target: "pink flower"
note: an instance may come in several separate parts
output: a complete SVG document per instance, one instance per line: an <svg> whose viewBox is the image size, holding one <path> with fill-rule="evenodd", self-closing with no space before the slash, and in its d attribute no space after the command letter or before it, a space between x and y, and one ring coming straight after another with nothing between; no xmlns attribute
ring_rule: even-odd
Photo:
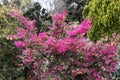
<svg viewBox="0 0 120 80"><path fill-rule="evenodd" d="M38 35L35 33L31 33L33 34L29 33L30 38L30 42L31 42L36 45L42 45L43 41L44 43L47 38L48 37L46 32L42 32L44 33L39 33Z"/></svg>
<svg viewBox="0 0 120 80"><path fill-rule="evenodd" d="M49 37L48 40L46 40L43 46L44 46L44 52L46 53L50 53L48 54L52 53L52 50L54 50L55 43L55 39L53 37Z"/></svg>
<svg viewBox="0 0 120 80"><path fill-rule="evenodd" d="M53 15L52 16L53 23L55 21L60 21L58 20L63 21L64 21L67 14L67 11L65 10L59 13L57 13Z"/></svg>
<svg viewBox="0 0 120 80"><path fill-rule="evenodd" d="M25 25L25 29L26 28L29 30L33 30L35 28L34 23L36 21L31 21L31 20L21 15L23 13L19 12L10 12L9 14L13 17L17 18L22 24L24 27Z"/></svg>
<svg viewBox="0 0 120 80"><path fill-rule="evenodd" d="M34 70L36 67L37 69L38 64L36 61L33 65Z"/></svg>
<svg viewBox="0 0 120 80"><path fill-rule="evenodd" d="M30 57L28 57L22 60L23 64L25 64L25 65L32 62L34 60Z"/></svg>
<svg viewBox="0 0 120 80"><path fill-rule="evenodd" d="M53 80L60 80L56 77L54 77Z"/></svg>
<svg viewBox="0 0 120 80"><path fill-rule="evenodd" d="M32 53L30 49L26 49L22 51L22 55L32 55Z"/></svg>
<svg viewBox="0 0 120 80"><path fill-rule="evenodd" d="M16 35L17 37L21 38L25 38L25 36L28 32L28 31L22 28L17 28L17 32L18 31Z"/></svg>
<svg viewBox="0 0 120 80"><path fill-rule="evenodd" d="M67 32L67 35L71 37L77 35L81 34L86 33L91 26L91 20L89 19L84 19L82 23L79 25L78 26L75 30L71 30Z"/></svg>
<svg viewBox="0 0 120 80"><path fill-rule="evenodd" d="M34 34L32 33L33 34L29 33L30 38L29 41L35 45L41 45L42 41L42 39L38 37L38 36L35 32Z"/></svg>
<svg viewBox="0 0 120 80"><path fill-rule="evenodd" d="M25 19L28 19L23 16L22 16L18 19L21 23L21 24L25 26L25 25L27 22L27 20Z"/></svg>
<svg viewBox="0 0 120 80"><path fill-rule="evenodd" d="M8 34L7 39L12 40L14 40L18 38L14 35L9 35Z"/></svg>
<svg viewBox="0 0 120 80"><path fill-rule="evenodd" d="M102 49L101 52L103 54L107 54L107 50L106 49Z"/></svg>
<svg viewBox="0 0 120 80"><path fill-rule="evenodd" d="M78 26L81 27L87 31L91 26L92 22L91 19L84 19L80 25Z"/></svg>
<svg viewBox="0 0 120 80"><path fill-rule="evenodd" d="M23 25L29 30L34 30L35 27L34 24L36 22L32 21L25 21L27 22Z"/></svg>
<svg viewBox="0 0 120 80"><path fill-rule="evenodd" d="M68 48L65 42L63 42L65 41L61 39L59 40L58 40L55 46L58 53L60 53L64 52L68 50Z"/></svg>
<svg viewBox="0 0 120 80"><path fill-rule="evenodd" d="M40 38L44 40L44 38L47 38L47 32L41 32L43 33L39 33L38 38Z"/></svg>
<svg viewBox="0 0 120 80"><path fill-rule="evenodd" d="M17 64L18 68L19 67L23 66L23 64Z"/></svg>
<svg viewBox="0 0 120 80"><path fill-rule="evenodd" d="M78 43L79 45L78 40L77 38L64 38L63 40L67 46L69 50L74 51L76 52L78 47Z"/></svg>
<svg viewBox="0 0 120 80"><path fill-rule="evenodd" d="M45 42L45 46L48 47L53 46L55 42L55 39L53 37L49 37L47 41Z"/></svg>
<svg viewBox="0 0 120 80"><path fill-rule="evenodd" d="M57 41L55 47L59 54L60 53L67 51L68 49L74 51L76 51L78 46L77 47L78 42L77 38L63 38L65 39L61 39Z"/></svg>
<svg viewBox="0 0 120 80"><path fill-rule="evenodd" d="M22 48L26 46L28 46L28 44L22 41L15 41L14 43L17 48Z"/></svg>
<svg viewBox="0 0 120 80"><path fill-rule="evenodd" d="M13 11L8 13L10 14L9 15L13 17L18 18L19 18L21 14L20 10L19 12Z"/></svg>
<svg viewBox="0 0 120 80"><path fill-rule="evenodd" d="M69 30L71 31L67 32L67 35L70 37L75 36L77 32L76 30Z"/></svg>
<svg viewBox="0 0 120 80"><path fill-rule="evenodd" d="M85 47L87 43L86 44L85 39L79 39L79 47L85 48L83 47Z"/></svg>
<svg viewBox="0 0 120 80"><path fill-rule="evenodd" d="M65 10L60 13L57 13L53 15L52 16L53 25L57 25L63 23L65 20L67 13L67 11Z"/></svg>
<svg viewBox="0 0 120 80"><path fill-rule="evenodd" d="M110 46L108 47L109 51L116 51L117 47L115 46Z"/></svg>

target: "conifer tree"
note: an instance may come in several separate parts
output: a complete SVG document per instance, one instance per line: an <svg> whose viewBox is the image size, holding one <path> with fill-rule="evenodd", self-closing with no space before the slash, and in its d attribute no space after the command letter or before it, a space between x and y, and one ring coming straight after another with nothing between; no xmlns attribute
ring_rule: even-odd
<svg viewBox="0 0 120 80"><path fill-rule="evenodd" d="M90 5L85 6L84 11L83 10L84 17L93 18L92 25L91 29L89 30L87 34L90 39L94 41L96 41L105 36L109 36L109 37L113 34L111 33L117 32L115 33L120 33L120 0L91 0L89 4Z"/></svg>

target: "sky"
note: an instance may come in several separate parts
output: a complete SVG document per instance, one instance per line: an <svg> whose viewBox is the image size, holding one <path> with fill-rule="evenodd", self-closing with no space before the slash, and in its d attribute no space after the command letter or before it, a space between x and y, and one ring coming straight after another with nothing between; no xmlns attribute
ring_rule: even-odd
<svg viewBox="0 0 120 80"><path fill-rule="evenodd" d="M54 0L34 0L40 2L41 5L45 8L49 10L52 8L54 8L53 1Z"/></svg>
<svg viewBox="0 0 120 80"><path fill-rule="evenodd" d="M55 0L32 0L32 2L38 2L43 6L41 7L45 8L49 10L54 9L53 1Z"/></svg>
<svg viewBox="0 0 120 80"><path fill-rule="evenodd" d="M52 4L54 0L30 0L33 2L39 2L42 6L43 7L49 10L54 9L54 5ZM4 0L0 0L0 4L1 2L2 1ZM10 1L12 0L7 0Z"/></svg>
<svg viewBox="0 0 120 80"><path fill-rule="evenodd" d="M0 0L1 5L2 3L2 1L4 0ZM12 0L7 0L10 2Z"/></svg>

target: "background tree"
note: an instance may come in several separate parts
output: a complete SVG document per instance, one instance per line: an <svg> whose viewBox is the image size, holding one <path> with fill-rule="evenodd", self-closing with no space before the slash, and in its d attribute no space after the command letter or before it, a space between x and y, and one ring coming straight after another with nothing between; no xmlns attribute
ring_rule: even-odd
<svg viewBox="0 0 120 80"><path fill-rule="evenodd" d="M35 20L35 25L37 29L37 33L44 31L48 30L47 29L46 25L47 26L51 24L50 23L46 21L51 21L51 17L47 14L49 13L46 13L46 9L45 8L41 8L43 7L39 4L41 3L35 2L32 8L29 8L23 15L26 17L32 19L30 20Z"/></svg>
<svg viewBox="0 0 120 80"><path fill-rule="evenodd" d="M8 0L3 0L3 4L6 5L9 3Z"/></svg>
<svg viewBox="0 0 120 80"><path fill-rule="evenodd" d="M69 22L72 21L78 21L79 23L83 20L82 16L82 12L85 5L88 4L89 0L64 0L66 3L66 8L68 12L67 22L68 20Z"/></svg>
<svg viewBox="0 0 120 80"><path fill-rule="evenodd" d="M17 8L23 11L25 11L27 7L28 8L32 7L32 1L30 0L13 0L11 1L11 5L12 5Z"/></svg>
<svg viewBox="0 0 120 80"><path fill-rule="evenodd" d="M53 3L52 1L50 2L49 3L50 8L49 12L50 14L54 14L66 9L68 12L67 20L65 21L69 22L73 21L81 23L79 22L81 22L83 18L82 17L82 12L85 5L88 4L89 0L53 0ZM48 4L47 0L46 3L47 4Z"/></svg>
<svg viewBox="0 0 120 80"><path fill-rule="evenodd" d="M88 36L91 40L96 41L100 39L101 37L106 36L108 35L109 37L113 34L111 33L117 32L115 33L120 33L120 27L119 29L120 25L120 0L91 0L89 4L90 5L85 6L84 11L83 10L84 17L93 18L92 26L90 30L89 29L87 36L88 34Z"/></svg>
<svg viewBox="0 0 120 80"><path fill-rule="evenodd" d="M31 1L33 0L2 0L0 3L2 3L2 5L10 6L14 7L23 11L25 11L26 8L28 8L32 7L33 2Z"/></svg>

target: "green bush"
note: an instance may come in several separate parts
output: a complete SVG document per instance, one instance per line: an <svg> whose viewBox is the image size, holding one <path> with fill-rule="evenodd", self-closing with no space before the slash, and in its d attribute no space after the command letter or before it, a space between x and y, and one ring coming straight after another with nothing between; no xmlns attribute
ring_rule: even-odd
<svg viewBox="0 0 120 80"><path fill-rule="evenodd" d="M3 35L7 35L12 34L16 32L15 28L17 28L15 27L19 25L18 24L19 22L15 19L9 16L11 15L7 14L10 12L8 11L16 11L13 9L11 9L7 7L3 6L4 7L0 7L0 36Z"/></svg>
<svg viewBox="0 0 120 80"><path fill-rule="evenodd" d="M20 55L20 50L19 50L15 47L14 46L13 42L4 38L0 38L0 80L24 80L24 72L23 74L24 67L22 68L23 67L19 68L18 65L21 61L20 60L20 58L19 60L17 56Z"/></svg>
<svg viewBox="0 0 120 80"><path fill-rule="evenodd" d="M91 40L96 41L100 39L102 37L108 35L110 37L112 33L117 32L115 33L120 33L120 0L91 0L89 4L85 6L85 7L83 11L83 13L84 17L93 18L93 21L91 29L88 31L87 35Z"/></svg>
<svg viewBox="0 0 120 80"><path fill-rule="evenodd" d="M17 64L21 63L19 59L16 57L21 54L19 54L20 52L21 51L17 49L14 45L12 41L8 40L5 38L7 35L16 33L16 26L20 25L18 21L16 20L18 19L13 18L8 14L10 11L14 11L14 9L11 9L7 7L3 6L4 7L0 7L0 80L24 80L24 75L23 70L24 72L24 66L23 69L18 67Z"/></svg>

